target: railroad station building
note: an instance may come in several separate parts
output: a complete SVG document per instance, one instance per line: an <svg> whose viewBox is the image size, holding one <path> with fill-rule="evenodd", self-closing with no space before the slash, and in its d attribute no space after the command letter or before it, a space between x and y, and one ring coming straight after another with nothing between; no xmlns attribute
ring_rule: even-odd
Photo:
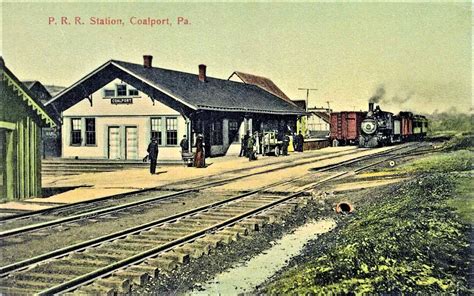
<svg viewBox="0 0 474 296"><path fill-rule="evenodd" d="M62 118L61 135L62 158L130 160L140 160L147 155L146 149L151 137L157 137L160 148L159 160L181 160L180 140L186 135L191 145L198 134L203 134L207 156L215 156L237 153L240 149L240 138L248 131L278 130L282 132L295 131L297 118L304 114L304 110L257 85L216 78L207 76L205 65L199 65L195 74L153 67L152 56L144 56L143 64L138 64L114 60L108 61L69 87L60 92L46 103L47 109L60 113Z"/></svg>
<svg viewBox="0 0 474 296"><path fill-rule="evenodd" d="M2 58L0 58L0 161L0 192L2 199L10 200L17 199L22 199L30 197L37 197L41 195L41 150L40 146L41 138L41 128L52 128L56 126L56 122L36 96L5 66Z"/></svg>

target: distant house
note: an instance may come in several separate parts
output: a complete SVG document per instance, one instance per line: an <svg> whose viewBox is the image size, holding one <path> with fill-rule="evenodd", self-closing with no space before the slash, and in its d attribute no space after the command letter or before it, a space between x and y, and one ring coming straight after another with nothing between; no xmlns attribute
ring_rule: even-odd
<svg viewBox="0 0 474 296"><path fill-rule="evenodd" d="M298 131L301 131L306 138L324 138L328 137L330 130L330 116L331 110L324 108L315 108L308 108L306 115L301 117L298 122ZM306 110L306 100L293 100L294 103L301 108Z"/></svg>
<svg viewBox="0 0 474 296"><path fill-rule="evenodd" d="M46 127L52 127L56 126L56 122L33 92L31 91L22 83L15 76L5 65L3 59L0 58L0 90L1 96L0 107L0 193L3 199L11 200L16 199L21 199L41 195L41 154L40 150L41 132L41 128Z"/></svg>
<svg viewBox="0 0 474 296"><path fill-rule="evenodd" d="M57 157L61 157L61 131L59 125L54 127L50 127L42 128L42 133L41 150L42 158ZM31 81L21 81L44 105L48 101L55 95L64 89L65 87L50 85L43 85L40 81L35 80ZM50 114L57 120L60 120L61 114L55 110L50 110Z"/></svg>
<svg viewBox="0 0 474 296"><path fill-rule="evenodd" d="M203 134L206 147L206 154L212 156L223 155L240 148L239 139L247 132L259 131L263 129L288 130L296 130L296 119L305 112L293 104L257 86L243 83L208 77L205 65L199 65L198 74L194 74L160 68L152 66L152 56L144 56L144 64L137 64L114 60L110 60L55 96L45 104L48 108L62 113L62 158L92 158L134 160L140 160L147 154L146 149L151 137L157 137L160 147L159 160L181 159L179 143L185 134L192 144L198 134Z"/></svg>
<svg viewBox="0 0 474 296"><path fill-rule="evenodd" d="M238 71L234 71L230 76L228 80L240 81L246 84L249 84L257 86L274 95L280 98L293 105L295 104L273 81L268 78Z"/></svg>

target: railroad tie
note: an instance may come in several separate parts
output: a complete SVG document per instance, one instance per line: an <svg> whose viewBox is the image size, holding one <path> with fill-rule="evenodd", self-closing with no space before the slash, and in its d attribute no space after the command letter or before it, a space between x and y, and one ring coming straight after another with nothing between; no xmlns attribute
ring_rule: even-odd
<svg viewBox="0 0 474 296"><path fill-rule="evenodd" d="M220 234L228 235L231 236L234 241L238 239L239 237L247 235L248 232L247 229L246 229L242 227L229 227L217 232Z"/></svg>
<svg viewBox="0 0 474 296"><path fill-rule="evenodd" d="M163 258L160 256L158 257L146 260L146 263L151 266L157 267L160 271L164 272L168 272L172 270L176 267L178 263L177 262L170 259L164 258Z"/></svg>
<svg viewBox="0 0 474 296"><path fill-rule="evenodd" d="M252 223L256 225L257 225L258 229L256 229L257 231L262 228L267 224L269 219L265 216L264 212L263 214L259 214L248 219L245 219L244 222Z"/></svg>
<svg viewBox="0 0 474 296"><path fill-rule="evenodd" d="M105 287L109 287L114 289L119 293L128 294L131 290L131 283L129 279L118 279L114 277L110 277L106 278L102 278L94 282L94 284Z"/></svg>
<svg viewBox="0 0 474 296"><path fill-rule="evenodd" d="M222 244L222 240L218 237L216 237L212 235L208 235L206 236L198 239L194 242L197 243L207 244L211 247L209 248L216 248Z"/></svg>
<svg viewBox="0 0 474 296"><path fill-rule="evenodd" d="M140 264L127 268L126 271L128 271L142 273L147 273L151 278L155 278L159 276L159 268L157 267L145 264Z"/></svg>
<svg viewBox="0 0 474 296"><path fill-rule="evenodd" d="M199 245L192 243L175 248L173 251L176 253L185 254L189 256L194 259L198 258L202 256L206 253L206 250L199 246Z"/></svg>
<svg viewBox="0 0 474 296"><path fill-rule="evenodd" d="M220 232L216 232L218 233L212 234L209 235L220 239L223 244L230 244L234 239L234 235L232 234L221 234Z"/></svg>
<svg viewBox="0 0 474 296"><path fill-rule="evenodd" d="M36 292L33 290L20 288L16 288L8 286L2 286L4 285L0 286L0 295L32 295Z"/></svg>
<svg viewBox="0 0 474 296"><path fill-rule="evenodd" d="M79 295L99 295L114 296L116 293L115 289L111 287L108 287L100 285L94 283L89 285L80 287L78 290L74 291L79 293Z"/></svg>
<svg viewBox="0 0 474 296"><path fill-rule="evenodd" d="M245 220L238 222L234 225L242 227L246 229L251 232L259 231L260 227L259 228L259 223L258 223L254 221Z"/></svg>
<svg viewBox="0 0 474 296"><path fill-rule="evenodd" d="M149 280L150 276L147 272L139 271L132 271L128 269L125 269L114 273L114 277L117 277L124 280L126 279L130 280L133 284L140 286L146 284Z"/></svg>
<svg viewBox="0 0 474 296"><path fill-rule="evenodd" d="M185 264L189 262L190 258L189 254L179 253L175 252L172 250L171 250L160 255L160 257L167 259L173 260L178 263L183 264Z"/></svg>

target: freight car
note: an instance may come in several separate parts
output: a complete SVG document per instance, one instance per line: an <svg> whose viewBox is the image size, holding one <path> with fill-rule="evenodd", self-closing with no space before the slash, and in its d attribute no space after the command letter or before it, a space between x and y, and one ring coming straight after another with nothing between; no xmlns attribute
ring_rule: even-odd
<svg viewBox="0 0 474 296"><path fill-rule="evenodd" d="M339 145L356 144L358 141L360 133L360 125L363 119L365 118L366 112L355 112L347 111L345 112L335 112L331 113L330 122L330 139L334 146Z"/></svg>

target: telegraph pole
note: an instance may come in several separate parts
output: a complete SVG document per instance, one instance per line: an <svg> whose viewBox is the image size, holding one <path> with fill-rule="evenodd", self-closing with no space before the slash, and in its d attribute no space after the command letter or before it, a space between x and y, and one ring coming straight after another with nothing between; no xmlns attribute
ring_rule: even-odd
<svg viewBox="0 0 474 296"><path fill-rule="evenodd" d="M331 101L326 101L328 108L328 112L331 112L330 106L330 102L333 102Z"/></svg>
<svg viewBox="0 0 474 296"><path fill-rule="evenodd" d="M311 88L298 88L298 90L306 90L306 111L308 111L308 106L309 100L308 102L309 96L309 92L312 90L317 90L319 89Z"/></svg>

